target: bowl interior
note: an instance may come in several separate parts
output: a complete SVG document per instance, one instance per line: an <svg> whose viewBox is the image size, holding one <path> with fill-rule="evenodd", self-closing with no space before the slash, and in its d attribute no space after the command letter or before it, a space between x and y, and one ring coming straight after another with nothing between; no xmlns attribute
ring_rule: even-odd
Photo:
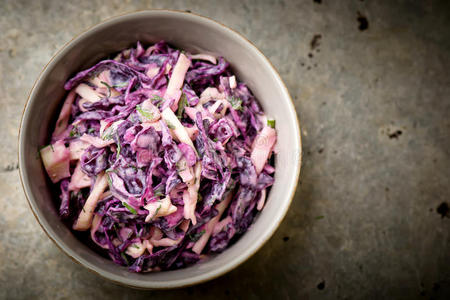
<svg viewBox="0 0 450 300"><path fill-rule="evenodd" d="M255 252L272 234L287 211L296 186L300 167L301 152L299 130L296 113L286 89L279 77L265 57L251 44L235 32L209 19L186 13L166 11L147 11L127 15L112 19L96 26L72 41L53 58L41 75L32 91L23 116L19 141L19 157L21 176L26 194L34 213L47 234L69 255L87 267L103 276L120 283L141 288L169 288L195 284L218 276L235 267ZM185 269L157 273L141 274L129 273L125 268L117 266L111 261L100 256L77 239L59 219L42 164L36 156L39 147L47 142L65 94L63 87L65 81L78 71L91 66L101 59L141 41L145 45L162 40L193 53L206 52L223 56L228 60L240 80L246 82L261 104L268 115L276 120L278 134L275 183L268 197L267 204L250 229L239 241L222 253L208 260Z"/></svg>

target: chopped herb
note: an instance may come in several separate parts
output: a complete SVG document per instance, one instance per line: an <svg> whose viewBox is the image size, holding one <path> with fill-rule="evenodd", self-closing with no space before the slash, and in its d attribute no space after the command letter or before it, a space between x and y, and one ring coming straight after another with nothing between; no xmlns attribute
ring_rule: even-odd
<svg viewBox="0 0 450 300"><path fill-rule="evenodd" d="M169 121L165 119L164 121L165 121L168 127L168 128L173 129L177 128Z"/></svg>
<svg viewBox="0 0 450 300"><path fill-rule="evenodd" d="M275 128L276 121L274 120L268 119L267 121L267 125L272 128Z"/></svg>
<svg viewBox="0 0 450 300"><path fill-rule="evenodd" d="M159 109L161 106L165 101L166 100L161 97L156 95L155 95L150 99L154 102L159 102L156 105Z"/></svg>
<svg viewBox="0 0 450 300"><path fill-rule="evenodd" d="M316 219L317 220L323 219L325 217L323 216L317 216Z"/></svg>
<svg viewBox="0 0 450 300"><path fill-rule="evenodd" d="M155 218L161 208L161 205L159 205L152 217L151 219Z"/></svg>
<svg viewBox="0 0 450 300"><path fill-rule="evenodd" d="M160 197L165 195L160 191L155 191L154 194L155 197Z"/></svg>
<svg viewBox="0 0 450 300"><path fill-rule="evenodd" d="M112 126L110 126L104 130L102 137L103 140L108 140L112 139L113 134L113 130Z"/></svg>
<svg viewBox="0 0 450 300"><path fill-rule="evenodd" d="M102 139L104 140L108 140L112 139L112 133L107 133L109 134L104 135L106 134L103 135Z"/></svg>
<svg viewBox="0 0 450 300"><path fill-rule="evenodd" d="M117 87L118 88L126 87L130 84L127 82L123 82L120 84L116 84L112 86L115 88Z"/></svg>
<svg viewBox="0 0 450 300"><path fill-rule="evenodd" d="M133 247L137 249L141 249L140 248L138 245L134 244L132 244Z"/></svg>
<svg viewBox="0 0 450 300"><path fill-rule="evenodd" d="M165 101L163 98L157 95L154 95L151 99L151 100L156 101L161 101L161 102Z"/></svg>
<svg viewBox="0 0 450 300"><path fill-rule="evenodd" d="M107 96L108 98L111 97L111 89L112 87L107 83L103 81L100 82L108 88L108 96Z"/></svg>
<svg viewBox="0 0 450 300"><path fill-rule="evenodd" d="M123 259L128 266L129 264L128 260L123 252L120 254Z"/></svg>
<svg viewBox="0 0 450 300"><path fill-rule="evenodd" d="M213 139L214 142L217 142L218 140L217 136L216 138Z"/></svg>
<svg viewBox="0 0 450 300"><path fill-rule="evenodd" d="M152 113L143 109L142 109L140 105L137 105L136 108L137 111L143 116L149 120L153 120L154 117Z"/></svg>
<svg viewBox="0 0 450 300"><path fill-rule="evenodd" d="M229 100L229 101L231 104L232 108L236 110L243 111L242 102L242 100L238 97L236 97L232 96Z"/></svg>
<svg viewBox="0 0 450 300"><path fill-rule="evenodd" d="M188 233L189 239L193 242L197 242L206 231L203 228L203 230L193 235L189 234Z"/></svg>
<svg viewBox="0 0 450 300"><path fill-rule="evenodd" d="M117 145L117 154L116 156L117 158L120 154L121 150L121 146L119 137L117 132L116 130Z"/></svg>
<svg viewBox="0 0 450 300"><path fill-rule="evenodd" d="M198 194L198 198L197 201L199 202L203 201L203 196L200 194Z"/></svg>
<svg viewBox="0 0 450 300"><path fill-rule="evenodd" d="M133 232L129 232L127 238L128 240L133 234Z"/></svg>
<svg viewBox="0 0 450 300"><path fill-rule="evenodd" d="M52 151L53 153L54 151L54 149L52 144L49 145Z"/></svg>
<svg viewBox="0 0 450 300"><path fill-rule="evenodd" d="M132 207L124 201L122 202L123 206L124 206L132 213L136 215L137 215L137 211Z"/></svg>
<svg viewBox="0 0 450 300"><path fill-rule="evenodd" d="M70 137L76 137L80 136L79 132L78 131L78 127L74 125L69 134Z"/></svg>
<svg viewBox="0 0 450 300"><path fill-rule="evenodd" d="M36 159L40 159L41 156L40 153L43 148L48 147L44 145L45 146L42 146L38 147L38 150L36 154Z"/></svg>
<svg viewBox="0 0 450 300"><path fill-rule="evenodd" d="M88 130L88 134L90 134L95 133L95 129L93 128L89 128Z"/></svg>
<svg viewBox="0 0 450 300"><path fill-rule="evenodd" d="M186 93L183 93L180 99L179 106L178 104L177 116L180 120L182 118L184 111L185 107L188 106L187 98L185 94Z"/></svg>
<svg viewBox="0 0 450 300"><path fill-rule="evenodd" d="M111 176L110 178L109 172L112 172L109 170L110 169L106 170L107 178L108 183L111 190L112 183Z"/></svg>

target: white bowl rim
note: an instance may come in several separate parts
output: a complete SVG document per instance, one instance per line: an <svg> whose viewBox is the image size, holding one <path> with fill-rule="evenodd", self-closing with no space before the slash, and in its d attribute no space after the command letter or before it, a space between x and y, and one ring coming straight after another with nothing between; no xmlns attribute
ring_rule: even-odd
<svg viewBox="0 0 450 300"><path fill-rule="evenodd" d="M30 92L24 107L19 128L18 143L18 150L19 171L21 183L28 203L36 219L48 237L67 255L77 263L81 264L89 270L117 284L140 289L168 289L185 287L194 285L214 279L234 269L248 259L262 247L274 233L285 216L294 196L300 174L302 155L300 125L292 99L285 85L276 69L258 48L240 33L219 22L207 17L190 12L176 10L158 9L151 9L125 13L109 18L90 27L81 33L75 36L55 53L43 69L36 80ZM200 20L210 26L215 26L225 31L249 45L274 76L277 84L280 86L290 108L287 112L297 125L294 129L296 140L292 142L299 148L299 154L296 158L294 174L296 174L286 186L288 191L286 197L288 198L279 209L280 213L279 218L269 225L258 242L243 251L241 255L231 260L220 268L201 275L183 279L164 282L164 283L148 281L144 284L138 284L133 280L99 269L88 261L81 257L62 241L45 219L41 216L29 186L29 180L24 174L25 159L23 155L25 141L21 130L28 123L29 103L34 100L37 88L52 66L58 62L61 56L70 51L74 43L94 31L106 27L116 22L139 16L165 16L181 15L188 18Z"/></svg>

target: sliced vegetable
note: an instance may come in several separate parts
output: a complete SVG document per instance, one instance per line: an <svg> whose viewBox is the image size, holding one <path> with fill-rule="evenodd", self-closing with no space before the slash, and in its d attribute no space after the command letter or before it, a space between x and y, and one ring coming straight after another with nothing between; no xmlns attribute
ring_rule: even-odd
<svg viewBox="0 0 450 300"><path fill-rule="evenodd" d="M97 176L93 188L86 201L80 214L73 227L74 230L81 231L87 230L91 227L93 216L94 211L98 201L100 197L108 185L107 179L105 173L102 173Z"/></svg>
<svg viewBox="0 0 450 300"><path fill-rule="evenodd" d="M62 179L70 176L70 169L69 171L70 163L70 152L65 146L63 140L58 140L53 144L45 147L40 150L40 155L42 159L45 168L52 182L56 183Z"/></svg>

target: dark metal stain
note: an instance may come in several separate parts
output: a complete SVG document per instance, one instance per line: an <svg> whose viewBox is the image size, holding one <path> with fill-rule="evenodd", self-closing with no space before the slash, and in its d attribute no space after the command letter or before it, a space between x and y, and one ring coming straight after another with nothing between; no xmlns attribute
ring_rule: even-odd
<svg viewBox="0 0 450 300"><path fill-rule="evenodd" d="M284 236L286 237L283 237L283 241L285 242L289 241L289 237L288 236Z"/></svg>
<svg viewBox="0 0 450 300"><path fill-rule="evenodd" d="M3 171L6 172L10 172L15 170L19 168L19 167L18 163L12 163L3 168Z"/></svg>
<svg viewBox="0 0 450 300"><path fill-rule="evenodd" d="M437 208L436 210L438 214L440 214L442 218L443 218L447 216L448 216L449 208L448 204L446 202L442 202Z"/></svg>
<svg viewBox="0 0 450 300"><path fill-rule="evenodd" d="M391 133L388 133L388 137L391 139L395 138L396 139L400 138L399 137L402 133L402 131L401 130L397 130Z"/></svg>
<svg viewBox="0 0 450 300"><path fill-rule="evenodd" d="M357 20L359 22L359 26L358 27L360 31L363 31L368 29L369 27L369 23L366 17L363 15L358 11L358 15Z"/></svg>
<svg viewBox="0 0 450 300"><path fill-rule="evenodd" d="M325 281L320 282L317 286L317 289L322 290L325 288Z"/></svg>
<svg viewBox="0 0 450 300"><path fill-rule="evenodd" d="M319 154L323 153L324 149L323 148L319 148L318 151Z"/></svg>
<svg viewBox="0 0 450 300"><path fill-rule="evenodd" d="M313 50L317 48L320 44L320 42L322 35L320 34L315 34L312 39L310 43L310 47L312 51Z"/></svg>
<svg viewBox="0 0 450 300"><path fill-rule="evenodd" d="M320 0L314 0L312 1L318 4L321 4L322 1Z"/></svg>

